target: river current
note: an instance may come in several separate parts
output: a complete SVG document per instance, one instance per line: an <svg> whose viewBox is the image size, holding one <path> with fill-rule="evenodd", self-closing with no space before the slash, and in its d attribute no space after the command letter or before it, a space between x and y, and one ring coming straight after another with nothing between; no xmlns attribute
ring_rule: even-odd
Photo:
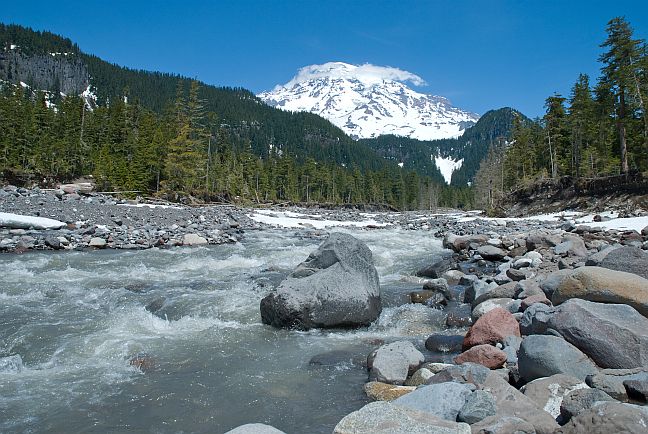
<svg viewBox="0 0 648 434"><path fill-rule="evenodd" d="M438 257L442 245L430 232L387 229L369 231L340 229L365 241L372 251L381 282L384 310L373 325L358 330L300 331L278 330L260 323L259 300L324 240L307 236L305 231L287 229L248 232L239 244L163 250L123 251L44 252L0 256L0 433L221 433L245 423L258 422L270 424L288 433L330 433L339 419L368 402L362 388L368 376L361 362L380 340L393 340L401 336L421 340L443 327L443 313L430 308L406 303L406 293L421 286L407 282L406 276ZM314 356L335 351L318 366L308 363ZM139 366L129 362L139 356Z"/></svg>

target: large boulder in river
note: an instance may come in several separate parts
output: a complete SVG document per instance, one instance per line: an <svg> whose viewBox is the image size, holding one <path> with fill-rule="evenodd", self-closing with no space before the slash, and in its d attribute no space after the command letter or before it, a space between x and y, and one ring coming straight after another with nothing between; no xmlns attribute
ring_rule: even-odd
<svg viewBox="0 0 648 434"><path fill-rule="evenodd" d="M362 242L350 235L341 233L332 233L328 239L303 262L281 283L277 289L261 300L260 307L262 322L277 327L305 329L315 328L348 327L367 325L376 320L381 311L381 303L378 274L372 263L372 254L369 248Z"/></svg>
<svg viewBox="0 0 648 434"><path fill-rule="evenodd" d="M605 304L576 299L571 299L559 306L549 320L547 326L556 331L572 344L589 356L599 367L621 369L648 366L648 319L640 314L631 306L619 304Z"/></svg>
<svg viewBox="0 0 648 434"><path fill-rule="evenodd" d="M530 335L523 340L518 353L518 367L520 376L526 381L531 381L542 377L546 377L556 374L566 374L583 381L588 376L598 372L596 366L577 348L560 337L547 335Z"/></svg>
<svg viewBox="0 0 648 434"><path fill-rule="evenodd" d="M368 358L368 366L370 370L370 380L390 384L403 385L409 374L415 372L424 360L423 354L415 348L411 342L407 341L397 341L382 346L370 354Z"/></svg>
<svg viewBox="0 0 648 434"><path fill-rule="evenodd" d="M643 315L648 317L648 280L634 274L597 267L585 266L574 270L566 277L561 280L551 297L553 304L557 305L573 298L578 298L596 302L623 304L630 305Z"/></svg>

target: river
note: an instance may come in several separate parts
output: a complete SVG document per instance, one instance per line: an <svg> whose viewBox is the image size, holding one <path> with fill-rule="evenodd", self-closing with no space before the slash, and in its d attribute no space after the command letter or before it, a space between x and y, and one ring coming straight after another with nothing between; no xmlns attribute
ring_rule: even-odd
<svg viewBox="0 0 648 434"><path fill-rule="evenodd" d="M360 362L379 342L403 336L420 340L443 326L443 313L425 306L406 304L406 292L420 287L402 279L439 255L442 245L430 232L387 229L369 231L340 229L365 241L372 251L381 281L384 311L372 326L354 331L343 330L299 332L275 329L260 323L259 301L281 278L321 243L322 238L310 237L305 230L280 229L248 232L241 243L205 247L134 251L37 252L0 255L0 433L74 433L219 433L249 422L268 423L288 433L330 433L339 419L368 402L362 388L368 374ZM336 363L321 365L309 365L312 356L338 350ZM139 355L144 362L142 370L128 362Z"/></svg>

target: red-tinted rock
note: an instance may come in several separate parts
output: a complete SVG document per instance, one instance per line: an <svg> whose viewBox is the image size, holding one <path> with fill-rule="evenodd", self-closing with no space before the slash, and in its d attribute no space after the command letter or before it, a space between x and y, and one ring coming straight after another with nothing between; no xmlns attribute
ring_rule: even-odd
<svg viewBox="0 0 648 434"><path fill-rule="evenodd" d="M480 364L490 369L496 369L503 366L507 359L507 355L501 350L491 345L478 345L469 349L458 356L454 359L455 363L460 364L471 362Z"/></svg>
<svg viewBox="0 0 648 434"><path fill-rule="evenodd" d="M537 303L541 303L546 305L551 306L551 302L548 300L544 294L538 294L536 295L530 296L523 299L521 304L522 310L526 310L527 308L533 304Z"/></svg>
<svg viewBox="0 0 648 434"><path fill-rule="evenodd" d="M499 342L502 343L507 336L521 336L518 322L512 314L503 308L495 308L480 317L469 330L464 339L463 345L463 349L466 350L477 345L486 344L494 345Z"/></svg>

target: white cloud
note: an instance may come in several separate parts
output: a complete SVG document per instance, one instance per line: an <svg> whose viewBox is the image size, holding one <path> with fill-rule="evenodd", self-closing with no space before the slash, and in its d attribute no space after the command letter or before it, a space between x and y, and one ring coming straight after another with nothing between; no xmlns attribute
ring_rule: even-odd
<svg viewBox="0 0 648 434"><path fill-rule="evenodd" d="M330 62L320 65L312 65L301 68L293 79L284 85L277 88L289 88L298 83L323 77L353 79L357 79L366 84L373 84L382 82L384 80L390 80L400 82L404 82L408 81L417 86L422 86L427 84L422 78L410 72L396 68L385 66L378 66L370 64L354 65L341 62Z"/></svg>

